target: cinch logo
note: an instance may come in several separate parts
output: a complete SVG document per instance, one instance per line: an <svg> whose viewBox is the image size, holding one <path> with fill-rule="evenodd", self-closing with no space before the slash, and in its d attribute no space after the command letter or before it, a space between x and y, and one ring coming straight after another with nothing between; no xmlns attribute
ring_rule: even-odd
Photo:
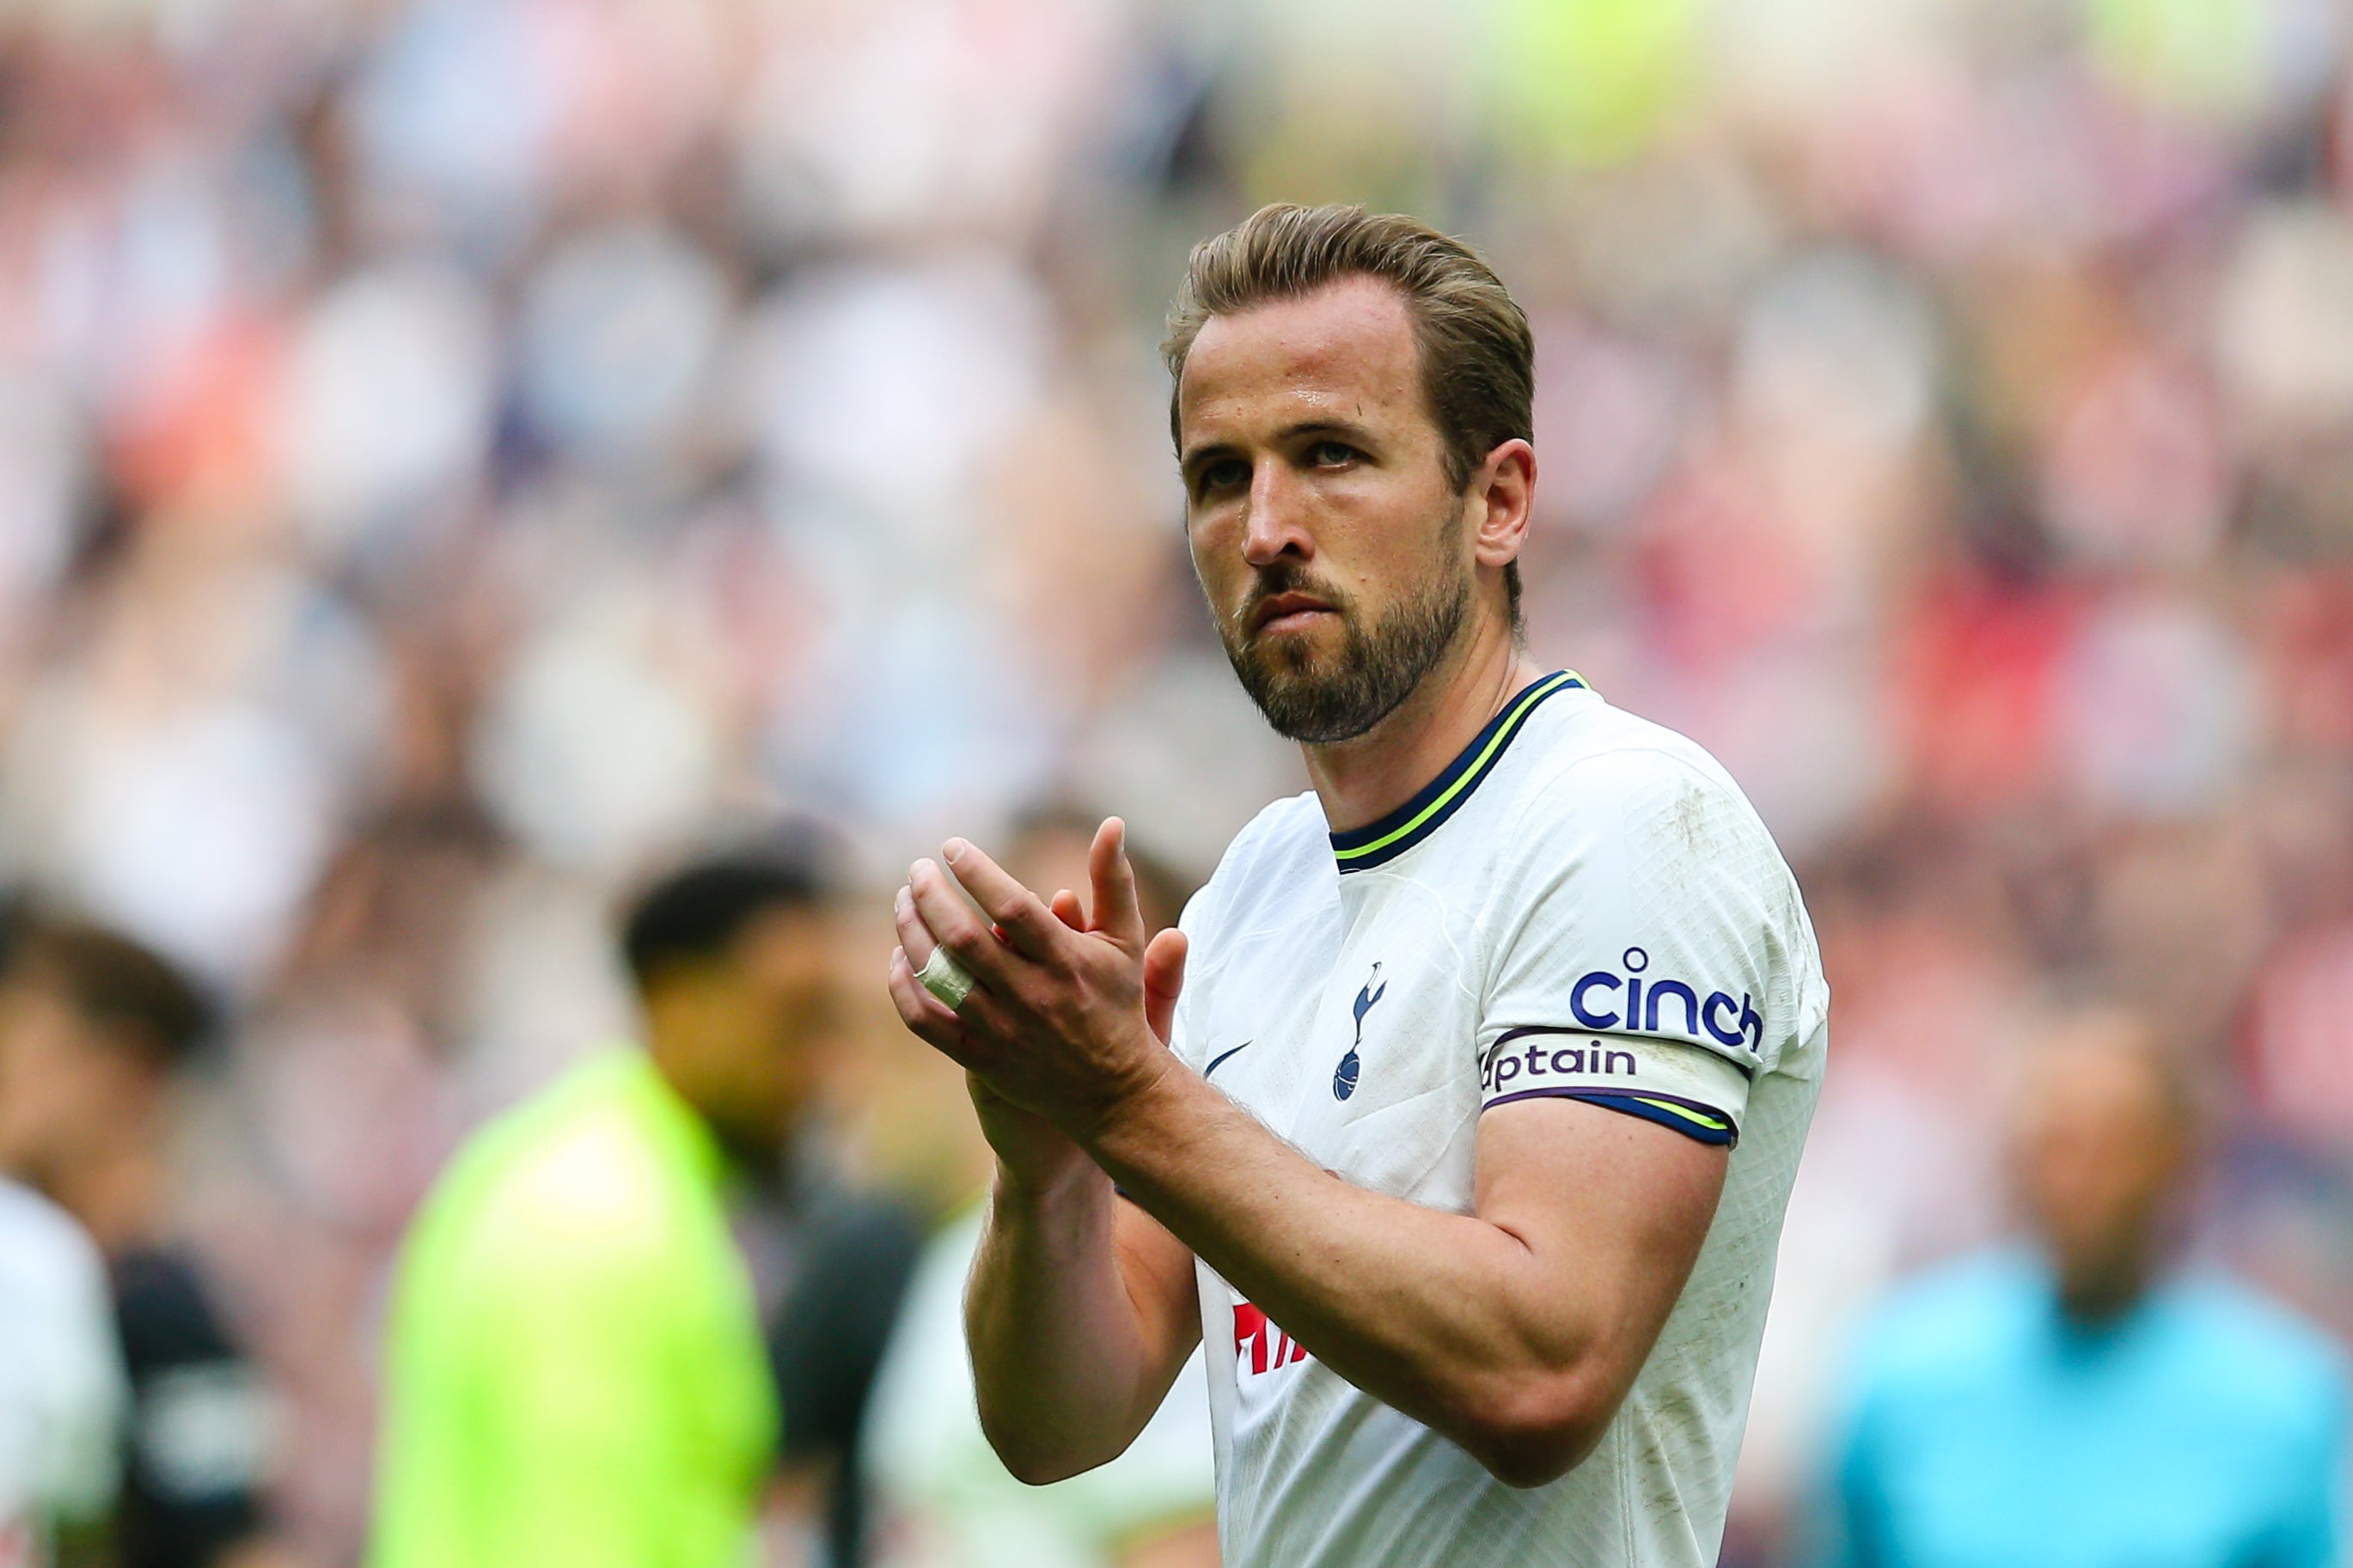
<svg viewBox="0 0 2353 1568"><path fill-rule="evenodd" d="M1236 1303L1233 1309L1235 1342L1238 1372L1246 1367L1251 1373L1266 1373L1270 1369L1307 1360L1307 1351L1270 1321L1262 1310L1245 1301Z"/></svg>
<svg viewBox="0 0 2353 1568"><path fill-rule="evenodd" d="M1716 990L1703 1000L1692 986L1679 980L1643 978L1651 960L1642 947L1629 947L1621 957L1626 976L1606 971L1589 972L1579 978L1570 990L1570 1011L1577 1023L1588 1028L1657 1034L1663 1023L1694 1037L1703 1030L1726 1047L1761 1051L1762 1020L1746 993L1736 1000L1730 994Z"/></svg>

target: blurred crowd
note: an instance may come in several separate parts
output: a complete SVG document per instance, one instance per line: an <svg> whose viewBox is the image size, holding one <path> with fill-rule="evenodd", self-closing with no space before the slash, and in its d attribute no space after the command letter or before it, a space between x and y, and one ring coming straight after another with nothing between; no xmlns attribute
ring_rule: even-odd
<svg viewBox="0 0 2353 1568"><path fill-rule="evenodd" d="M2353 22L2337 0L20 0L0 11L0 885L130 933L196 975L227 1018L174 1120L174 1211L272 1394L269 1496L286 1551L321 1566L353 1562L366 1525L386 1286L402 1228L459 1136L635 1024L610 938L617 892L713 833L789 808L838 825L880 886L950 830L987 841L1046 799L1116 810L1179 879L1198 879L1252 810L1303 781L1233 685L1189 580L1155 341L1187 246L1269 198L1409 209L1482 245L1536 325L1541 519L1525 566L1535 653L1714 749L1754 796L1806 885L1836 996L1834 1066L1792 1211L1734 1526L1740 1561L1776 1562L1820 1447L1831 1370L1859 1315L1901 1274L2006 1224L1997 1114L2020 1052L2083 999L2131 1007L2202 1072L2214 1152L2189 1242L2342 1335L2353 1319ZM880 984L890 929L881 896L842 937L843 1003L819 1120L828 1160L933 1222L955 1215L975 1182L956 1076L898 1033Z"/></svg>

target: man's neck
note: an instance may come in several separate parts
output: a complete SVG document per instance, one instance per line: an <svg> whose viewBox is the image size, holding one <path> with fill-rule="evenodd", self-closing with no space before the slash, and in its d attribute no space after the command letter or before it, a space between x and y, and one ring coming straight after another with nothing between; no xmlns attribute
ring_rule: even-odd
<svg viewBox="0 0 2353 1568"><path fill-rule="evenodd" d="M1482 616L1477 628L1426 676L1401 705L1365 734L1341 743L1303 745L1306 767L1333 832L1348 832L1372 822L1407 802L1459 754L1514 694L1540 674L1504 626Z"/></svg>
<svg viewBox="0 0 2353 1568"><path fill-rule="evenodd" d="M754 1047L715 1045L699 1039L691 1049L681 1038L687 1032L667 1030L658 1021L649 1031L648 1053L656 1073L680 1104L710 1136L712 1146L719 1154L723 1180L773 1194L784 1193L790 1184L790 1151L783 1139L754 1132L729 1117L724 1096L698 1088L710 1075L687 1070L687 1065L707 1056Z"/></svg>
<svg viewBox="0 0 2353 1568"><path fill-rule="evenodd" d="M2054 1265L2054 1287L2063 1316L2078 1329L2097 1330L2116 1324L2130 1315L2147 1296L2155 1281L2157 1264L2154 1245L2143 1245L2097 1266L2072 1270Z"/></svg>

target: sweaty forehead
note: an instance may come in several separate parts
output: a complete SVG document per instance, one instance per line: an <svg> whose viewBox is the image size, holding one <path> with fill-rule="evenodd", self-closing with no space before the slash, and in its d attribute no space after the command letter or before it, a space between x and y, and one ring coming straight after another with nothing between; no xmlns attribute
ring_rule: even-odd
<svg viewBox="0 0 2353 1568"><path fill-rule="evenodd" d="M1180 428L1184 443L1244 434L1233 426L1285 426L1322 416L1383 425L1424 414L1413 320L1404 298L1391 286L1376 279L1354 276L1298 298L1275 300L1236 314L1212 317L1204 324L1186 358L1180 389Z"/></svg>

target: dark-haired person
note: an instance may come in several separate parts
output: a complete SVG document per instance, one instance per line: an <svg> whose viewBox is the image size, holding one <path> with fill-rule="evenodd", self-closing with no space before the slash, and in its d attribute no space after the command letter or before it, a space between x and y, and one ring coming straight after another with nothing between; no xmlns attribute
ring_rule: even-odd
<svg viewBox="0 0 2353 1568"><path fill-rule="evenodd" d="M1271 726L1302 744L1314 791L1268 807L1237 839L1176 931L1146 941L1115 822L1093 844L1092 904L1030 892L965 839L912 868L889 984L908 1026L966 1068L999 1168L966 1310L983 1426L1017 1475L1043 1481L1104 1463L1144 1426L1197 1341L1206 1346L1228 1568L1510 1563L1525 1568L1696 1568L1715 1561L1766 1311L1776 1240L1826 1056L1827 993L1799 892L1766 829L1725 770L1691 741L1610 707L1574 674L1536 669L1518 637L1516 570L1534 489L1532 338L1521 310L1475 253L1414 221L1347 208L1270 207L1194 251L1166 342L1191 557L1232 666Z"/></svg>
<svg viewBox="0 0 2353 1568"><path fill-rule="evenodd" d="M644 892L627 916L622 946L643 1007L644 1047L600 1053L475 1135L438 1182L405 1247L389 1328L385 1428L370 1562L378 1568L741 1568L777 1438L777 1415L748 1269L730 1230L726 1192L741 1174L774 1170L811 1085L813 1043L828 1026L833 974L821 864L800 847L722 856L675 872Z"/></svg>
<svg viewBox="0 0 2353 1568"><path fill-rule="evenodd" d="M172 1235L168 1126L177 1072L210 1029L210 1005L192 983L163 958L120 934L92 924L34 918L12 944L0 980L0 1169L45 1194L84 1226L104 1257L128 1390L112 1553L123 1568L224 1568L274 1561L262 1506L270 1438L266 1390L218 1308L200 1259Z"/></svg>

